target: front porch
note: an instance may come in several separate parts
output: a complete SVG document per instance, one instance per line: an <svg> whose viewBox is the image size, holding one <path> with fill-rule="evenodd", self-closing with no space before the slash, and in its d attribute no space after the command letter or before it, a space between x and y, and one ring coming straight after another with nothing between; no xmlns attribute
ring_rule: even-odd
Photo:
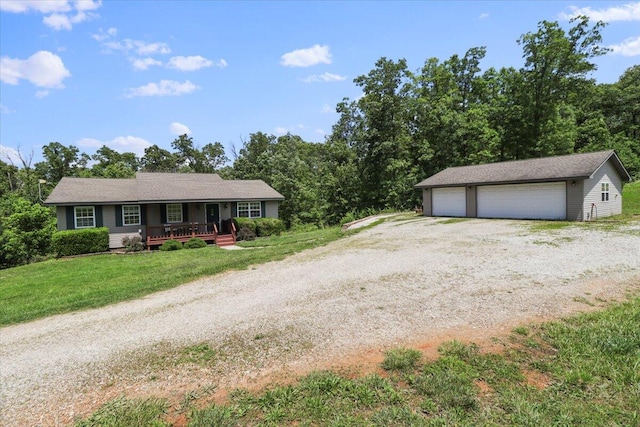
<svg viewBox="0 0 640 427"><path fill-rule="evenodd" d="M213 243L219 246L232 245L236 243L236 229L232 219L229 223L229 233L223 233L219 232L217 223L201 223L197 222L187 223L175 223L146 227L146 245L149 250L153 247L158 247L168 240L175 240L183 243L193 238L198 238L210 243Z"/></svg>

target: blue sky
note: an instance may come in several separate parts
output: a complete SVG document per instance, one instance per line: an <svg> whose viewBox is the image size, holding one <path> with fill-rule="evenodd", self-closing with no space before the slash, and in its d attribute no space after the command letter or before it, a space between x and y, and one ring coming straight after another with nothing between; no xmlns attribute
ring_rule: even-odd
<svg viewBox="0 0 640 427"><path fill-rule="evenodd" d="M352 79L370 71L378 58L407 59L410 70L418 70L427 58L436 57L443 60L479 45L488 48L482 67L523 66L522 51L516 42L522 33L534 32L540 20L558 21L568 29L570 16L580 13L609 23L603 31L603 43L614 51L596 61L600 69L591 76L601 83L614 83L627 68L640 62L640 1L602 2L565 1L347 2L328 1L308 2L108 1L0 0L0 158L16 160L16 149L28 157L33 151L33 163L42 159L41 146L53 141L75 146L91 155L104 144L120 152L133 152L142 157L145 148L153 144L168 149L177 136L187 132L199 146L218 141L224 145L230 158L232 145L239 149L250 133L261 131L278 136L290 132L312 142L322 142L337 119L334 106L345 97L356 98L361 94Z"/></svg>

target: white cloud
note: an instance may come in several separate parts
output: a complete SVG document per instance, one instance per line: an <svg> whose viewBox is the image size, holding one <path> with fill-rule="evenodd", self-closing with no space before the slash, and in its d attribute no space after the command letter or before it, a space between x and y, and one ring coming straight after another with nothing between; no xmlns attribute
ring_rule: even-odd
<svg viewBox="0 0 640 427"><path fill-rule="evenodd" d="M285 127L276 127L275 129L275 133L278 135L284 135L288 133L289 131L290 130Z"/></svg>
<svg viewBox="0 0 640 427"><path fill-rule="evenodd" d="M132 51L139 55L167 54L171 52L171 50L167 44L159 42L153 43L149 43L140 40L124 39L122 42L116 41L102 43L107 49L127 53Z"/></svg>
<svg viewBox="0 0 640 427"><path fill-rule="evenodd" d="M0 104L0 113L6 114L14 112L15 111L10 110L7 106Z"/></svg>
<svg viewBox="0 0 640 427"><path fill-rule="evenodd" d="M174 122L170 124L169 129L170 133L174 135L179 135L190 134L192 133L190 129L185 125L181 123L177 122Z"/></svg>
<svg viewBox="0 0 640 427"><path fill-rule="evenodd" d="M10 147L4 146L0 144L0 159L1 159L15 165L19 165L21 163L20 156L19 152L15 149Z"/></svg>
<svg viewBox="0 0 640 427"><path fill-rule="evenodd" d="M163 64L159 61L152 58L133 58L131 59L134 69L137 70L146 70L151 66L158 66Z"/></svg>
<svg viewBox="0 0 640 427"><path fill-rule="evenodd" d="M0 10L15 13L27 13L32 11L48 15L43 18L43 23L51 28L55 30L71 30L73 25L77 24L98 16L93 11L101 7L102 1L82 0L73 2L73 6L69 1L49 0L3 0L0 4Z"/></svg>
<svg viewBox="0 0 640 427"><path fill-rule="evenodd" d="M640 2L633 3L629 3L621 6L613 6L603 9L597 9L595 10L590 7L579 8L575 6L569 6L570 13L563 12L559 14L560 19L564 19L569 20L577 16L583 15L588 17L592 20L597 21L611 22L618 21L640 21Z"/></svg>
<svg viewBox="0 0 640 427"><path fill-rule="evenodd" d="M195 56L176 56L171 58L167 64L167 68L176 69L182 71L194 71L199 69L213 66L214 62L199 55ZM225 61L223 66L226 65Z"/></svg>
<svg viewBox="0 0 640 427"><path fill-rule="evenodd" d="M127 89L126 98L130 98L142 96L178 96L190 93L200 88L188 80L182 83L170 80L163 80L158 83L149 83L146 85L135 88L131 88Z"/></svg>
<svg viewBox="0 0 640 427"><path fill-rule="evenodd" d="M48 51L39 51L25 60L2 57L0 60L0 81L8 84L17 85L20 79L24 79L39 87L56 88L60 88L64 87L62 81L71 75L69 71L64 65L60 57Z"/></svg>
<svg viewBox="0 0 640 427"><path fill-rule="evenodd" d="M90 0L77 0L73 3L75 3L75 8L79 11L88 11L95 10L101 7L102 3L102 1L100 0L96 1Z"/></svg>
<svg viewBox="0 0 640 427"><path fill-rule="evenodd" d="M110 28L106 30L106 31L101 28L99 30L97 34L92 34L91 37L100 42L104 41L115 36L117 33L117 28L113 27Z"/></svg>
<svg viewBox="0 0 640 427"><path fill-rule="evenodd" d="M330 104L325 104L322 106L321 113L327 114L330 113L334 113L335 111L336 110L329 105Z"/></svg>
<svg viewBox="0 0 640 427"><path fill-rule="evenodd" d="M330 64L331 62L331 54L329 50L329 46L325 45L321 46L317 44L310 48L294 50L281 56L281 65L292 67L307 67L321 63Z"/></svg>
<svg viewBox="0 0 640 427"><path fill-rule="evenodd" d="M636 56L640 55L640 36L625 39L622 43L608 46L612 51L613 54L619 54L625 56Z"/></svg>
<svg viewBox="0 0 640 427"><path fill-rule="evenodd" d="M325 134L326 136L326 132L323 129L317 128L315 131L316 134L324 136Z"/></svg>
<svg viewBox="0 0 640 427"><path fill-rule="evenodd" d="M311 75L301 80L306 83L323 82L327 82L344 81L346 78L346 76L343 76L326 72L326 73L319 75Z"/></svg>
<svg viewBox="0 0 640 427"><path fill-rule="evenodd" d="M479 19L485 19L489 17L490 16L489 13L481 13L478 18Z"/></svg>
<svg viewBox="0 0 640 427"><path fill-rule="evenodd" d="M139 137L129 136L120 136L111 140L103 141L92 138L86 138L80 139L77 143L78 146L83 147L91 147L98 148L105 145L110 148L120 153L128 152L132 152L139 157L144 156L144 150L152 145L149 141Z"/></svg>
<svg viewBox="0 0 640 427"><path fill-rule="evenodd" d="M55 13L43 18L43 23L51 28L55 30L60 30L64 29L67 30L71 30L72 28L71 22L68 16L63 14Z"/></svg>
<svg viewBox="0 0 640 427"><path fill-rule="evenodd" d="M57 12L67 12L71 10L68 0L50 0L46 1L38 0L4 0L0 2L0 10L7 12L18 13L26 13L32 11L43 13L43 14Z"/></svg>
<svg viewBox="0 0 640 427"><path fill-rule="evenodd" d="M49 95L51 93L47 90L40 90L36 92L35 96L38 98L43 98Z"/></svg>

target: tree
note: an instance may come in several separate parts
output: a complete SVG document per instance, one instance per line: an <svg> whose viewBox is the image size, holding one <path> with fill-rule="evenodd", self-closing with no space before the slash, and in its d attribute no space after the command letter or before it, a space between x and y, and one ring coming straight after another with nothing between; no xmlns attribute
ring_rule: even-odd
<svg viewBox="0 0 640 427"><path fill-rule="evenodd" d="M177 160L175 155L166 150L161 148L155 144L145 149L145 153L141 160L142 169L146 172L175 172L177 168Z"/></svg>
<svg viewBox="0 0 640 427"><path fill-rule="evenodd" d="M226 157L223 145L219 142L211 143L207 144L201 149L195 146L192 138L185 134L180 136L171 143L172 147L178 152L174 154L177 164L178 170L182 172L209 173L215 172L230 160Z"/></svg>
<svg viewBox="0 0 640 427"><path fill-rule="evenodd" d="M538 25L538 32L523 34L517 42L522 46L525 65L521 70L524 87L524 118L523 123L525 130L522 135L524 146L516 152L516 158L524 158L534 156L545 156L572 152L573 148L562 136L547 135L551 132L568 133L562 126L562 121L558 121L558 114L566 110L567 104L580 101L573 95L580 93L581 89L594 83L586 79L587 74L596 69L596 65L590 60L606 53L608 49L601 47L601 30L605 24L601 21L590 27L588 17L577 17L570 21L574 26L566 33L557 22L542 21ZM571 122L565 120L565 125L574 126ZM559 145L555 145L552 141L559 141Z"/></svg>
<svg viewBox="0 0 640 427"><path fill-rule="evenodd" d="M51 209L44 207L37 203L33 204L27 200L14 194L9 194L0 198L0 268L7 268L31 262L38 255L46 255L49 249L52 236L56 228L56 221Z"/></svg>
<svg viewBox="0 0 640 427"><path fill-rule="evenodd" d="M135 154L130 152L120 153L104 145L96 151L96 154L92 155L91 159L97 162L91 169L89 173L90 176L108 178L128 178L133 177L140 167L140 161Z"/></svg>
<svg viewBox="0 0 640 427"><path fill-rule="evenodd" d="M68 148L59 142L51 142L43 147L42 152L44 160L35 164L35 168L38 173L38 176L54 186L64 177L69 176L77 176L82 167L79 156L79 149L71 144Z"/></svg>

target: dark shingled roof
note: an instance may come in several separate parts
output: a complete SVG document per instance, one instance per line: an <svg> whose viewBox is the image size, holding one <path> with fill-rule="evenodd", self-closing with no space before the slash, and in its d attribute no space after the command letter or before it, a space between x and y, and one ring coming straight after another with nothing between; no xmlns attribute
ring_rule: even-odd
<svg viewBox="0 0 640 427"><path fill-rule="evenodd" d="M134 179L76 178L64 177L57 185L47 199L45 203L49 205L88 204L132 203L184 201L230 201L253 200L284 200L283 196L271 187L261 180L223 180L218 174L164 173L137 173Z"/></svg>
<svg viewBox="0 0 640 427"><path fill-rule="evenodd" d="M607 161L611 159L614 166L620 174L623 180L630 181L630 177L614 150L606 151L513 161L448 168L422 181L414 187L419 188L470 185L528 182L559 181L569 179L584 179L590 177Z"/></svg>

